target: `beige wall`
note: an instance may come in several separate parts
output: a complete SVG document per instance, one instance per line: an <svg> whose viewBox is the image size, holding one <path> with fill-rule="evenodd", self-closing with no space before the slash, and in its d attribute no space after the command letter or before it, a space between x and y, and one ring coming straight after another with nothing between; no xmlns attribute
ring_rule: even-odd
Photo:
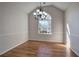
<svg viewBox="0 0 79 59"><path fill-rule="evenodd" d="M63 26L64 16L64 12L61 10L53 6L46 6L45 5L44 10L52 16L52 22L51 20L52 25L51 23L52 31L52 35L48 35L38 34L37 30L38 32L37 26L38 28L37 24L37 20L35 20L33 14L32 15L33 11L30 13L29 12L28 19L28 24L29 30L28 28L29 32L29 39L32 40L37 40L44 41L57 42L63 42Z"/></svg>

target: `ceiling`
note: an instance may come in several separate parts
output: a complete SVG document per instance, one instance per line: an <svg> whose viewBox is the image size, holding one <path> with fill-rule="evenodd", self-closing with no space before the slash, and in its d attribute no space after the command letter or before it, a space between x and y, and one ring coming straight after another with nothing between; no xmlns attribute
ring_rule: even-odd
<svg viewBox="0 0 79 59"><path fill-rule="evenodd" d="M45 4L42 3L42 5L45 5L43 6L48 5L53 5L58 8L62 10L66 10L68 7L69 6L71 5L71 2L45 2Z"/></svg>
<svg viewBox="0 0 79 59"><path fill-rule="evenodd" d="M37 7L40 6L40 2L15 2L17 3L13 2L12 3L8 2L4 3L6 2L2 3L0 3L1 4L7 6L12 6L10 7L15 6L16 8L16 6L23 10L24 12L29 13ZM53 5L58 8L62 10L66 10L72 3L73 2L46 2L44 5L42 2L42 6L51 5Z"/></svg>
<svg viewBox="0 0 79 59"><path fill-rule="evenodd" d="M71 2L54 2L51 4L61 9L62 10L66 10L71 4Z"/></svg>
<svg viewBox="0 0 79 59"><path fill-rule="evenodd" d="M73 3L71 2L46 2L44 5L42 2L42 6L51 5L53 5L58 8L64 11ZM26 4L30 7L28 7L28 12L32 11L34 9L39 6L40 6L40 2L30 2Z"/></svg>

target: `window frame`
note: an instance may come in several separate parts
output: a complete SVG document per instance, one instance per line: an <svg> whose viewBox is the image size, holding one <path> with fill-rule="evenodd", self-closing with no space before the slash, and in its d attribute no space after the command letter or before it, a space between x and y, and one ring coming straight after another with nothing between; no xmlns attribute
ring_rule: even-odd
<svg viewBox="0 0 79 59"><path fill-rule="evenodd" d="M42 19L38 20L38 32L40 34L52 34L51 29L51 19L47 19L47 20L49 24L49 29L50 27L49 32L45 33L43 33L39 32L42 30L39 29L40 25L39 27L39 21L43 21L41 20ZM46 20L46 19L45 18L45 20ZM48 29L47 28L47 30L48 30Z"/></svg>

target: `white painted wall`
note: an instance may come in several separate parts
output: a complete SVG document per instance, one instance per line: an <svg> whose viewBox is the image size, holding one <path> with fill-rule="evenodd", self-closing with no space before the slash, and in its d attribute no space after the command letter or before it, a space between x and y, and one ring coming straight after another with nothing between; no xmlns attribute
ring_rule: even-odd
<svg viewBox="0 0 79 59"><path fill-rule="evenodd" d="M5 3L0 2L0 54L5 53L3 52L7 51L12 48L15 47L15 46L20 44L28 40L28 18L27 14L38 6L40 5L37 3L12 3L6 2L8 3L3 2ZM79 28L78 24L79 20L79 3L73 3L75 4L71 3L73 4L67 9L66 14L66 20L68 20L67 23L68 21L70 26L71 32L71 36L70 34L71 41L70 39L71 43L71 47L79 56L79 43L78 45L79 38L78 40L79 36L78 37L79 33L79 30L78 32Z"/></svg>
<svg viewBox="0 0 79 59"><path fill-rule="evenodd" d="M25 13L25 9L23 9L25 5L26 4L20 3L1 3L0 1L0 54L2 54L11 49L17 46L18 45L22 44L22 43L27 41L28 39L28 17L26 11Z"/></svg>
<svg viewBox="0 0 79 59"><path fill-rule="evenodd" d="M28 29L29 33L29 40L35 40L42 41L55 42L59 42L63 43L64 39L63 41L63 35L64 37L63 32L64 28L63 30L64 25L63 27L64 17L64 11L60 10L60 9L50 5L46 6L43 7L44 11L45 11L49 14L50 14L52 18L51 21L51 30L52 34L49 35L45 34L47 35L43 34L39 34L38 31L38 21L36 20L35 19L33 15L33 13L35 9L31 12L29 13L28 17L29 21L28 19L29 25L28 23L29 28L28 26L29 30Z"/></svg>
<svg viewBox="0 0 79 59"><path fill-rule="evenodd" d="M68 24L69 24L70 30L70 36L69 34L70 40L70 45L72 50L79 56L79 3L72 3L70 7L66 10L66 17L65 17Z"/></svg>

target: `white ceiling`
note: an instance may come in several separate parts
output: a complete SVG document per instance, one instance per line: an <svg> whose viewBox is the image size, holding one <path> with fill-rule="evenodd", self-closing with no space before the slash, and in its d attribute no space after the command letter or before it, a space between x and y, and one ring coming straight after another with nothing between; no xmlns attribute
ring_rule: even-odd
<svg viewBox="0 0 79 59"><path fill-rule="evenodd" d="M19 2L19 3L17 2L16 4L14 1L13 3L8 2L8 3L2 3L2 4L7 6L8 5L8 6L11 6L12 5L12 6L18 6L20 9L24 10L27 13L31 12L34 9L37 7L40 6L40 2ZM72 4L72 2L46 2L46 4L42 4L43 6L46 6L46 5L53 5L56 6L57 8L60 8L61 10L66 10ZM0 4L1 4L1 3Z"/></svg>
<svg viewBox="0 0 79 59"><path fill-rule="evenodd" d="M69 2L54 2L51 4L61 9L61 10L65 10L73 3Z"/></svg>
<svg viewBox="0 0 79 59"><path fill-rule="evenodd" d="M71 4L71 2L46 2L45 6L46 5L53 5L58 8L62 10L66 10ZM43 3L42 5L44 5Z"/></svg>
<svg viewBox="0 0 79 59"><path fill-rule="evenodd" d="M66 10L72 3L73 2L46 2L46 4L42 4L42 6L51 5L53 5L58 8L62 10ZM30 7L28 7L28 12L32 11L34 9L39 6L40 6L40 2L31 2L26 4Z"/></svg>

